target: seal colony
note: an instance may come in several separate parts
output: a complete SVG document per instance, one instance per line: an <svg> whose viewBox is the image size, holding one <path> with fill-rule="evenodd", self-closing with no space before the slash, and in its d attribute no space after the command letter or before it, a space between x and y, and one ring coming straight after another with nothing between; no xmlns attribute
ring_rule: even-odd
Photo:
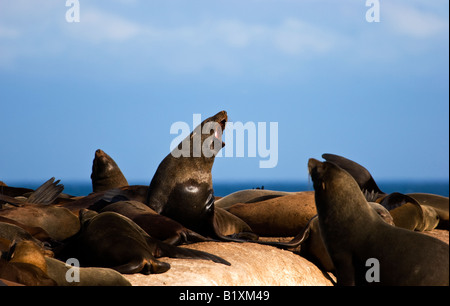
<svg viewBox="0 0 450 306"><path fill-rule="evenodd" d="M323 155L324 163L310 158L307 168L314 185L314 191L287 192L272 190L241 190L215 201L211 170L216 156L223 146L222 136L228 117L224 110L205 120L161 161L149 185L130 185L115 161L101 149L96 150L91 172L92 194L76 197L63 193L64 186L52 178L35 190L10 186L0 181L0 284L13 285L79 286L88 285L131 285L126 275L139 274L140 279L149 274L165 274L167 280L176 279L175 284L189 284L194 275L204 273L204 284L247 285L236 281L247 278L253 284L281 284L271 281L229 275L243 271L272 278L270 267L259 271L259 264L244 263L253 258L264 258L275 267L280 259L274 258L273 247L282 249L277 254L290 262L295 271L315 271L311 284L328 284L331 280L316 271L329 272L339 285L449 285L449 244L418 232L429 232L437 228L448 233L449 197L421 193L403 194L397 193L385 194L365 167L344 157L328 153ZM307 274L293 280L301 280L300 284L308 284ZM208 269L200 268L201 262L208 263ZM220 281L213 278L219 275L227 278ZM197 140L201 145L200 150L194 144ZM368 269L367 262L376 264ZM261 236L282 238L260 238ZM280 261L280 267L287 263Z"/></svg>

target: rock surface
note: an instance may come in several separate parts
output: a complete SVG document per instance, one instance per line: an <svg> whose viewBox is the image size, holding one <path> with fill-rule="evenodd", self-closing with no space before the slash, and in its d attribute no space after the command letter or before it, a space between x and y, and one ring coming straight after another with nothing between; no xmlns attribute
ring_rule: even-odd
<svg viewBox="0 0 450 306"><path fill-rule="evenodd" d="M217 242L204 242L188 245L183 247L209 252L221 257L230 262L232 266L227 266L203 260L185 259L159 258L165 262L170 263L171 269L165 273L149 275L138 274L124 275L132 285L147 286L155 285L188 286L206 286L210 285L223 286L285 286L289 285L300 286L329 286L333 285L328 275L323 273L313 264L302 257L291 252L278 249L274 247L251 243Z"/></svg>

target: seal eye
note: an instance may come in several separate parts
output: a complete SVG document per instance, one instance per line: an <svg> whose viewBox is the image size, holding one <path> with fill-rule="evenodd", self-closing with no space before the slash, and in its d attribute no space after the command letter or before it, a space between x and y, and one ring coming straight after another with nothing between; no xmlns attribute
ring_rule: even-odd
<svg viewBox="0 0 450 306"><path fill-rule="evenodd" d="M195 186L187 186L186 189L187 192L193 193L197 193L199 190L199 188Z"/></svg>

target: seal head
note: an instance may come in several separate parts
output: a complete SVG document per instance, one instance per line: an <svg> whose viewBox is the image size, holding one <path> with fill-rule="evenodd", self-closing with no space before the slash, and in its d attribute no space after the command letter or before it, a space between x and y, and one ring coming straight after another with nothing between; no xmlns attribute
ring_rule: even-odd
<svg viewBox="0 0 450 306"><path fill-rule="evenodd" d="M100 149L95 151L95 157L93 163L91 177L92 182L93 192L100 192L105 191L111 189L129 185L126 179L118 166L115 162L110 156Z"/></svg>

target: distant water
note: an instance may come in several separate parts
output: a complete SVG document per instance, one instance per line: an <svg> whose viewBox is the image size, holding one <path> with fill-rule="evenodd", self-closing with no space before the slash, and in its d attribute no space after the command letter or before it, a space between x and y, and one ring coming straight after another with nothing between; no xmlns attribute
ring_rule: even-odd
<svg viewBox="0 0 450 306"><path fill-rule="evenodd" d="M225 196L236 191L247 189L262 188L271 190L288 191L312 191L313 187L312 182L282 182L278 181L272 182L267 182L250 181L246 182L214 182L213 185L215 196ZM395 181L387 182L379 181L377 184L381 190L387 193L395 192L406 193L414 193L416 192L436 194L448 197L449 195L449 181L438 181L434 182L430 181L423 182L415 181ZM76 196L82 196L87 195L92 192L92 187L90 182L61 182L65 185L64 193ZM23 187L35 189L42 183L27 182L12 182L8 185L18 187ZM148 182L129 182L133 184L148 185Z"/></svg>

